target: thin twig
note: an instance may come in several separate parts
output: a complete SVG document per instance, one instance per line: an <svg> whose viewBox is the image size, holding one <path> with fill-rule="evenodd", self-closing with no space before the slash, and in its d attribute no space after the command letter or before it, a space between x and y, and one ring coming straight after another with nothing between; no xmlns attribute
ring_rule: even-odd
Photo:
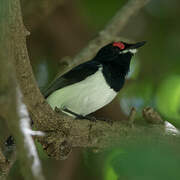
<svg viewBox="0 0 180 180"><path fill-rule="evenodd" d="M128 117L128 124L131 126L133 126L135 118L136 112L136 110L133 106Z"/></svg>

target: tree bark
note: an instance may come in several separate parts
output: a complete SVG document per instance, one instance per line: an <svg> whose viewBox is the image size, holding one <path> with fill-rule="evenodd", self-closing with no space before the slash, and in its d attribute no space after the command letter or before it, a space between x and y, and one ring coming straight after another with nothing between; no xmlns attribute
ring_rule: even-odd
<svg viewBox="0 0 180 180"><path fill-rule="evenodd" d="M32 162L32 157L29 157L28 150L25 145L23 132L20 127L20 122L18 102L17 86L15 66L15 61L19 58L18 53L18 46L19 42L23 39L25 44L25 36L27 32L24 27L22 21L19 0L1 0L0 4L0 35L1 33L0 40L0 51L1 49L0 58L1 61L0 70L0 116L1 118L7 126L10 134L15 138L17 150L17 157L20 161L21 165L21 170L25 178L30 180L43 179L40 177L35 177L31 170ZM1 151L1 156L0 160L3 163L7 173L8 173L8 169L5 166L8 165L6 158Z"/></svg>

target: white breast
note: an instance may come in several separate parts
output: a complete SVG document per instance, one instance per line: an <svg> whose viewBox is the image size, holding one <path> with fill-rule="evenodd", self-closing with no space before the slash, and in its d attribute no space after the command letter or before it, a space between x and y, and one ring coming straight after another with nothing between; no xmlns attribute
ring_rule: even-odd
<svg viewBox="0 0 180 180"><path fill-rule="evenodd" d="M54 110L55 107L62 109L65 107L70 110L76 113L84 116L93 112L99 109L109 103L113 100L117 93L111 88L108 86L102 73L102 67L100 67L98 71L84 80L56 91L50 95L47 99L48 102Z"/></svg>

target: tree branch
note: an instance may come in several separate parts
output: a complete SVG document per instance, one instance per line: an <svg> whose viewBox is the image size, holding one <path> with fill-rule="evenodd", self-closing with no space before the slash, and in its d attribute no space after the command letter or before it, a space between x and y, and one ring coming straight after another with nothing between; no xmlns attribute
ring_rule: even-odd
<svg viewBox="0 0 180 180"><path fill-rule="evenodd" d="M2 149L0 147L0 178L1 180L5 180L9 173L10 169L14 163L16 159L16 155L15 151L14 151L9 154L8 152L8 156L10 157L6 157L3 153ZM8 150L9 152L9 149Z"/></svg>
<svg viewBox="0 0 180 180"><path fill-rule="evenodd" d="M1 126L3 126L3 128L7 128L6 130L8 133L1 131L1 149L2 149L7 137L10 135L12 129L10 128L8 123L12 120L12 122L17 120L16 101L16 94L15 90L14 90L16 86L15 71L13 64L14 64L13 55L14 52L12 48L11 37L12 39L11 33L13 32L12 23L13 20L8 17L13 17L9 9L13 8L10 5L10 1L3 0L1 1L0 12L0 43L0 51L1 49L0 58L1 63L0 68L0 108ZM1 173L4 177L8 172L10 167L8 162L7 164L6 160L7 160L2 151L1 152L1 170L0 175Z"/></svg>
<svg viewBox="0 0 180 180"><path fill-rule="evenodd" d="M0 179L5 179L5 178L8 173L9 169L9 165L6 161L6 159L2 152L1 147L0 150Z"/></svg>
<svg viewBox="0 0 180 180"><path fill-rule="evenodd" d="M14 65L17 58L18 58L17 53L17 48L18 40L25 36L26 32L22 23L20 7L19 0L1 0L0 13L0 26L3 28L0 28L0 47L1 51L0 56L1 61L0 80L1 85L0 88L0 115L7 125L10 132L13 136L15 138L17 150L17 158L19 158L21 165L22 163L21 170L23 173L25 179L29 179L34 180L38 179L42 180L43 178L40 173L35 174L31 168L34 161L32 158L35 158L29 153L29 149L26 147L27 143L22 130L20 126L20 121L25 117L19 117L22 113L22 107L20 107L20 103L22 104L21 100L17 94L17 85L16 74ZM5 167L7 173L9 169L6 169L11 167L11 162L7 163L7 159L4 155L4 158L1 150L1 159L4 163L3 167Z"/></svg>

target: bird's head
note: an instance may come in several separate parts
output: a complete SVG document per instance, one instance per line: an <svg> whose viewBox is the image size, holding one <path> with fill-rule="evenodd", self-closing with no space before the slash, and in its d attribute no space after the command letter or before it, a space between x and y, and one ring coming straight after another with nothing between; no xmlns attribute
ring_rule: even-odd
<svg viewBox="0 0 180 180"><path fill-rule="evenodd" d="M122 42L118 41L120 42L113 42L101 48L97 54L95 58L98 61L102 63L108 63L114 61L119 61L120 63L126 61L130 62L131 57L137 52L138 48L139 48L145 44L145 41L140 42L132 44L127 43L120 41Z"/></svg>

